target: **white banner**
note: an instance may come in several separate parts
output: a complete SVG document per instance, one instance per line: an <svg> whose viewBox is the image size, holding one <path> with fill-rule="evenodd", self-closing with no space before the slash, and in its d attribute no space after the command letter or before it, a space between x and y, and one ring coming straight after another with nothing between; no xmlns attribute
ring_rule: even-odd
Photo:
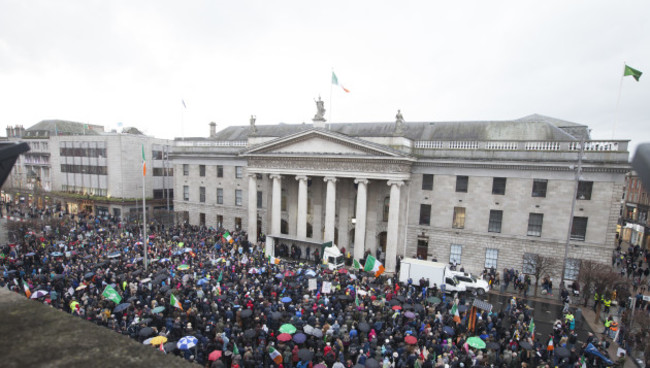
<svg viewBox="0 0 650 368"><path fill-rule="evenodd" d="M317 280L314 278L308 280L308 290L316 290L317 288Z"/></svg>
<svg viewBox="0 0 650 368"><path fill-rule="evenodd" d="M331 291L332 283L328 281L324 281L322 287L322 293L325 294L329 294Z"/></svg>

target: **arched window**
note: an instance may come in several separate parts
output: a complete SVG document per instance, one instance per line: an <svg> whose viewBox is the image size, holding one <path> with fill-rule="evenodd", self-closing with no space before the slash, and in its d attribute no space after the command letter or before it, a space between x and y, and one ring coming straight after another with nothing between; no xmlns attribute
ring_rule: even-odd
<svg viewBox="0 0 650 368"><path fill-rule="evenodd" d="M385 197L383 205L383 221L387 223L389 215L390 197Z"/></svg>

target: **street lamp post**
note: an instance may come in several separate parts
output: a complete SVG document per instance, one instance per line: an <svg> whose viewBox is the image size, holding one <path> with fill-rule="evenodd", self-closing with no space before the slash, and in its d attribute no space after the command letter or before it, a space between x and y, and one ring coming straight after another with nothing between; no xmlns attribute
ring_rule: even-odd
<svg viewBox="0 0 650 368"><path fill-rule="evenodd" d="M573 220L577 198L578 191L581 174L582 166L582 158L583 160L585 141L586 137L582 137L580 143L580 147L578 159L578 163L576 168L574 180L574 189L573 194L567 234L565 245L563 263L562 267L563 267L561 280L560 287L565 287L565 283L567 267L566 266L572 231L573 224Z"/></svg>

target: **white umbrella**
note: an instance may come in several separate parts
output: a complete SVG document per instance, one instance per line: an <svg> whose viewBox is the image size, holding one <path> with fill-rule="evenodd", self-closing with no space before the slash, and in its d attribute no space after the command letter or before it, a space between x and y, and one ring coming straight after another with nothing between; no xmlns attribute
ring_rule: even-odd
<svg viewBox="0 0 650 368"><path fill-rule="evenodd" d="M50 293L44 290L39 290L32 293L31 298L32 299L37 299L45 296L49 294Z"/></svg>

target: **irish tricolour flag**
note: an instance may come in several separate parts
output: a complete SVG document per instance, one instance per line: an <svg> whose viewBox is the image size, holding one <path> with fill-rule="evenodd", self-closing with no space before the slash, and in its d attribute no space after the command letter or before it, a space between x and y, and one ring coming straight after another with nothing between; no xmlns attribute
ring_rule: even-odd
<svg viewBox="0 0 650 368"><path fill-rule="evenodd" d="M272 256L269 256L268 259L270 264L276 264L276 265L280 264L280 259Z"/></svg>
<svg viewBox="0 0 650 368"><path fill-rule="evenodd" d="M279 365L282 363L283 359L282 355L274 348L273 347L269 347L268 351L271 358L275 363Z"/></svg>
<svg viewBox="0 0 650 368"><path fill-rule="evenodd" d="M454 304L452 307L451 312L453 319L456 323L460 323L461 321L458 309L457 304Z"/></svg>
<svg viewBox="0 0 650 368"><path fill-rule="evenodd" d="M225 232L223 236L224 239L229 243L233 243L233 239L231 235L230 236L229 232Z"/></svg>
<svg viewBox="0 0 650 368"><path fill-rule="evenodd" d="M349 93L350 91L345 87L341 84L340 84L336 75L333 71L332 74L332 84L341 87L345 92Z"/></svg>
<svg viewBox="0 0 650 368"><path fill-rule="evenodd" d="M144 145L142 145L142 154L143 172L143 176L146 176L146 161L145 156Z"/></svg>
<svg viewBox="0 0 650 368"><path fill-rule="evenodd" d="M23 285L24 291L28 299L29 298L31 297L31 292L28 284L24 280L22 281Z"/></svg>
<svg viewBox="0 0 650 368"><path fill-rule="evenodd" d="M376 258L371 255L369 255L366 260L364 268L364 271L374 273L375 277L377 277L381 275L385 270L385 269L382 263L377 260Z"/></svg>
<svg viewBox="0 0 650 368"><path fill-rule="evenodd" d="M170 294L170 305L176 308L183 310L182 306L179 300L172 294Z"/></svg>

